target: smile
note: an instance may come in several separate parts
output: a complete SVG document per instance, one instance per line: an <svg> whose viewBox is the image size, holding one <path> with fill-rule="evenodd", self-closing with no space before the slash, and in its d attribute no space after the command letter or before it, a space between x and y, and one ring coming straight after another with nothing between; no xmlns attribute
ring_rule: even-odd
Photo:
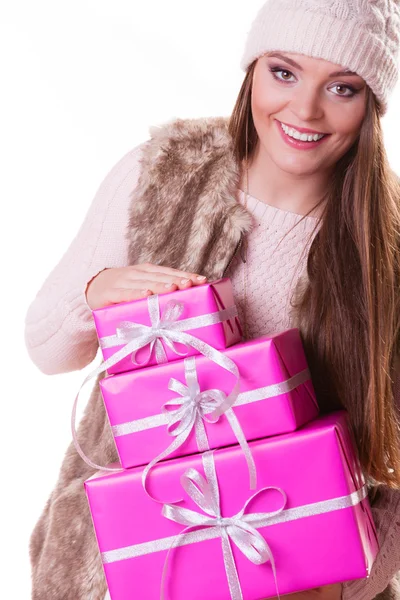
<svg viewBox="0 0 400 600"><path fill-rule="evenodd" d="M279 129L280 134L285 143L293 148L301 150L312 150L326 141L330 136L330 134L308 133L300 132L276 120L276 123Z"/></svg>
<svg viewBox="0 0 400 600"><path fill-rule="evenodd" d="M280 124L283 130L289 136L302 141L316 141L323 138L326 134L322 134L317 132L311 133L313 132L302 132L292 127L290 127L283 123Z"/></svg>

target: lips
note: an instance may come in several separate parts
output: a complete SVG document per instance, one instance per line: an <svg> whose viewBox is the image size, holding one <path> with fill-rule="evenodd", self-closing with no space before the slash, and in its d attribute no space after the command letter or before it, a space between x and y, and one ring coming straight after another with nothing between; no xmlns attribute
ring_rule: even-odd
<svg viewBox="0 0 400 600"><path fill-rule="evenodd" d="M303 141L294 138L286 134L283 129L280 121L275 120L280 136L285 143L285 144L294 149L301 151L309 151L315 149L321 145L325 143L329 136L329 134L321 136L317 141Z"/></svg>
<svg viewBox="0 0 400 600"><path fill-rule="evenodd" d="M278 120L279 123L284 125L290 129L294 129L300 133L304 133L310 135L316 135L314 134L323 135L330 135L323 132L311 130L306 128L298 127L279 121Z"/></svg>

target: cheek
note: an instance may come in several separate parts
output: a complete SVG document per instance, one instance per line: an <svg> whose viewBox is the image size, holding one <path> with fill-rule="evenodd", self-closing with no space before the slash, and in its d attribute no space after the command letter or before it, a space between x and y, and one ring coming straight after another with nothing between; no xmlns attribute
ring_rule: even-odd
<svg viewBox="0 0 400 600"><path fill-rule="evenodd" d="M255 71L252 84L252 94L251 99L253 112L259 116L264 116L274 111L276 106L280 104L280 94L271 81L267 73L262 71L261 67Z"/></svg>
<svg viewBox="0 0 400 600"><path fill-rule="evenodd" d="M336 106L326 110L327 115L329 109L329 122L332 123L332 131L334 131L338 137L356 138L358 134L364 119L366 111L364 98L360 97L349 103L345 102L340 103L338 102Z"/></svg>
<svg viewBox="0 0 400 600"><path fill-rule="evenodd" d="M344 146L347 149L353 144L359 135L360 129L362 123L362 119L355 119L354 115L349 117L348 119L344 119L342 114L340 120L332 121L336 123L335 130L335 137L337 142L340 147Z"/></svg>
<svg viewBox="0 0 400 600"><path fill-rule="evenodd" d="M340 124L340 128L338 130L339 134L351 137L357 136L359 132L362 123L362 119L357 119L351 118L346 121L344 121Z"/></svg>
<svg viewBox="0 0 400 600"><path fill-rule="evenodd" d="M264 81L255 81L253 87L251 100L253 115L254 119L265 119L269 115L277 112L282 104L279 93L274 92L270 85L269 85Z"/></svg>
<svg viewBox="0 0 400 600"><path fill-rule="evenodd" d="M255 82L253 86L252 91L251 101L253 113L256 115L263 111L263 110L268 103L268 95L265 91L260 83Z"/></svg>

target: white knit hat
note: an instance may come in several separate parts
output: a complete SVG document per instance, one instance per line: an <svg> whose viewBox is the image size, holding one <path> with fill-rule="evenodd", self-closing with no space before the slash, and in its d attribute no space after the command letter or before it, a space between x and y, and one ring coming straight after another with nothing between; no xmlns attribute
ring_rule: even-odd
<svg viewBox="0 0 400 600"><path fill-rule="evenodd" d="M302 54L339 64L355 72L365 80L382 104L382 115L386 113L388 98L396 84L398 77L398 54L400 39L400 0L267 0L258 13L250 29L240 66L245 72L254 60L271 51L284 51Z"/></svg>

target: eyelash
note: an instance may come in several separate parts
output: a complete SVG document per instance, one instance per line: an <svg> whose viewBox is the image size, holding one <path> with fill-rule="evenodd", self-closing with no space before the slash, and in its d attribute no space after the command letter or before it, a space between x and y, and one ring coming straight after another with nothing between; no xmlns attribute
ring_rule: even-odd
<svg viewBox="0 0 400 600"><path fill-rule="evenodd" d="M294 74L289 70L285 68L277 67L269 67L269 70L272 74L275 80L276 80L282 83L291 83L291 82L283 80L276 76L275 73L280 72L286 72L290 74L290 76ZM342 87L346 88L352 92L351 95L344 96L340 94L334 94L340 97L349 98L351 98L355 96L359 91L349 85L344 85L340 87Z"/></svg>

